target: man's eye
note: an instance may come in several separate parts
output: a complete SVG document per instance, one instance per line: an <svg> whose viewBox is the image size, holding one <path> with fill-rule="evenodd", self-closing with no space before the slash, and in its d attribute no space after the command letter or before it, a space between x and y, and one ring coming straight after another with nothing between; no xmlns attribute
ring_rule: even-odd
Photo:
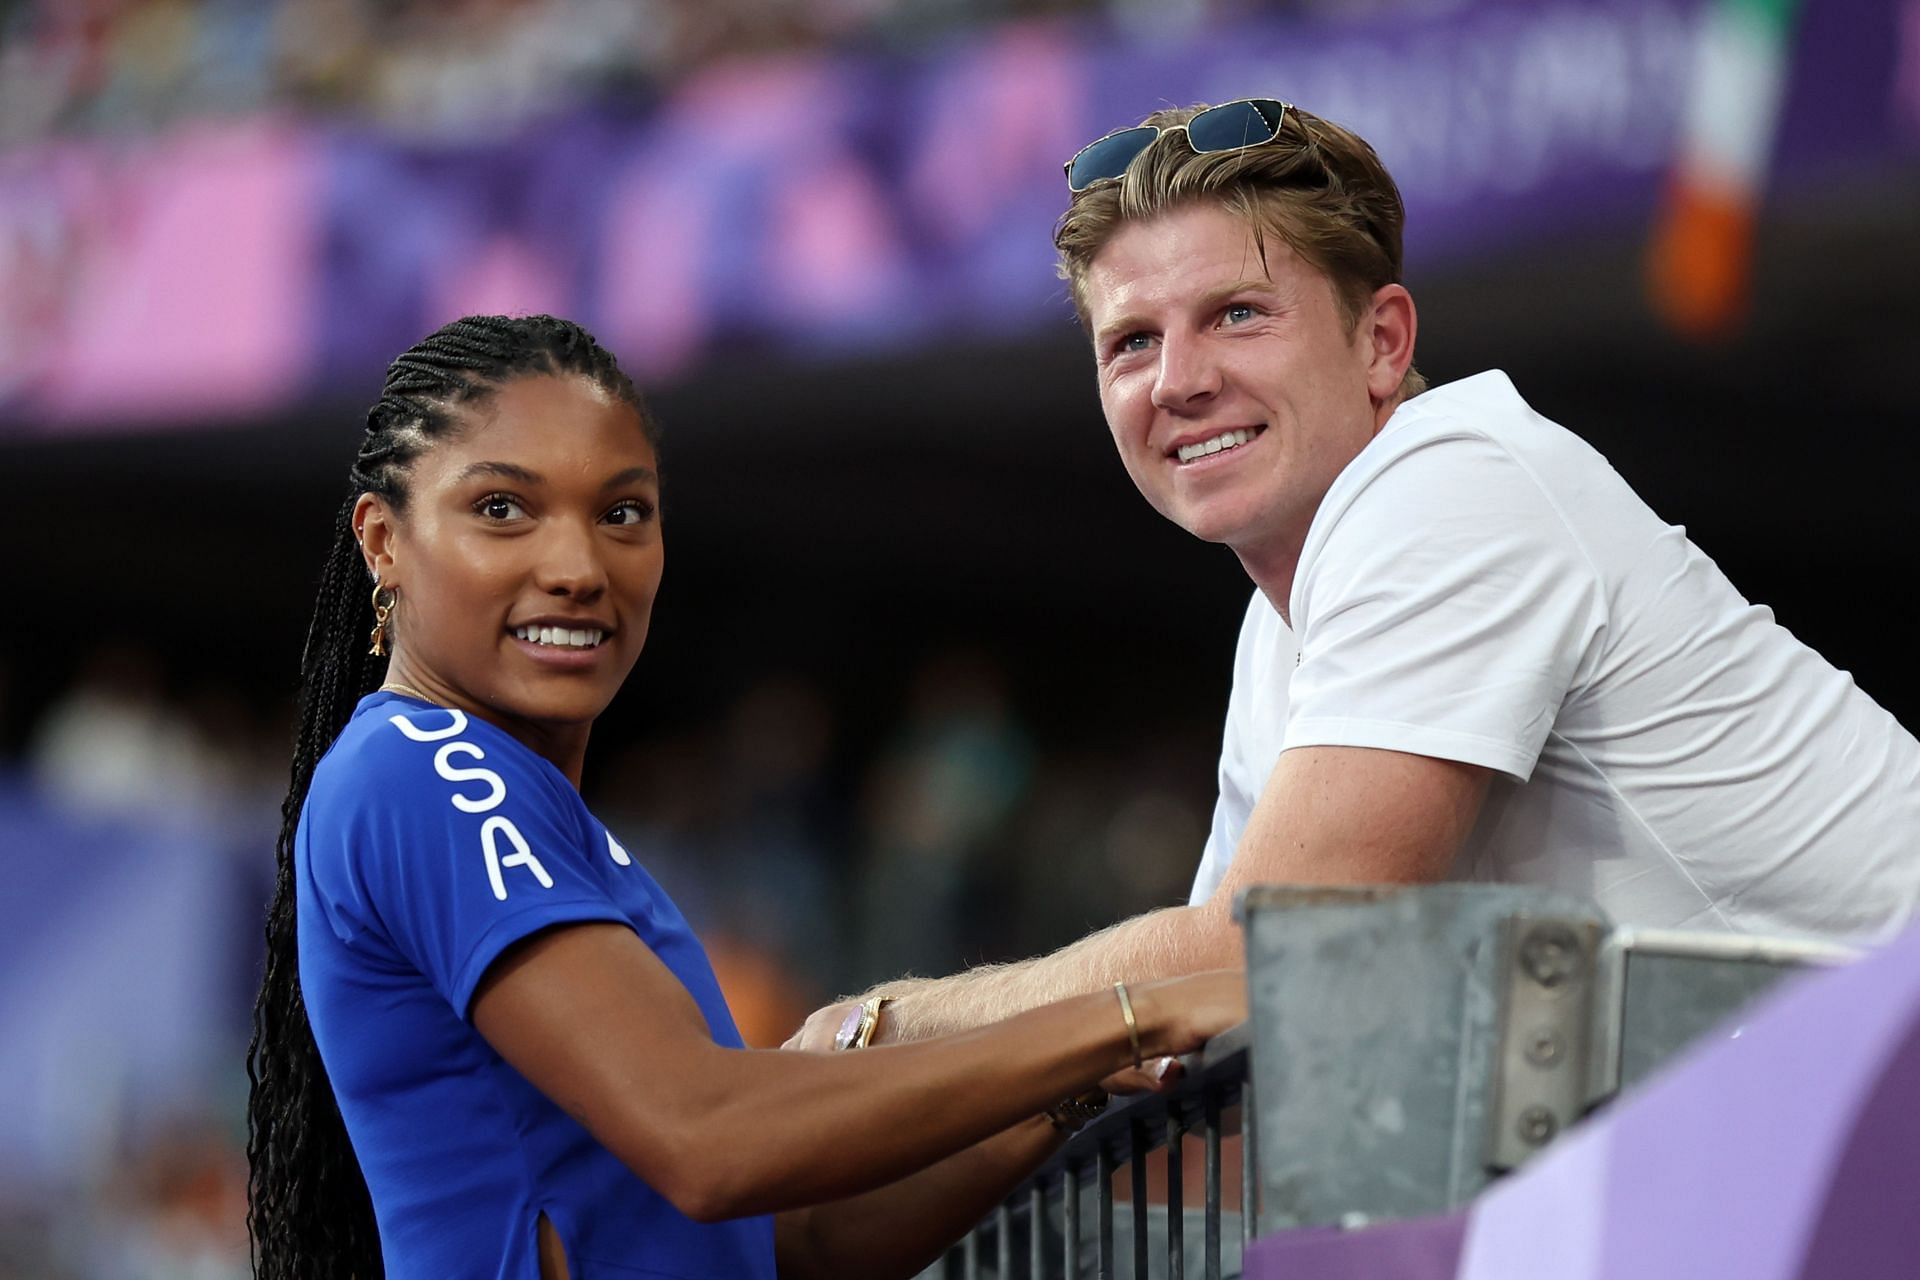
<svg viewBox="0 0 1920 1280"><path fill-rule="evenodd" d="M1147 348L1150 342L1150 336L1144 333L1133 333L1121 338L1115 347L1116 352L1123 353L1143 351Z"/></svg>
<svg viewBox="0 0 1920 1280"><path fill-rule="evenodd" d="M490 520L503 522L525 515L524 510L519 501L511 496L502 494L493 494L485 497L475 504L475 511Z"/></svg>
<svg viewBox="0 0 1920 1280"><path fill-rule="evenodd" d="M1242 303L1234 303L1227 306L1222 313L1223 321L1228 324L1238 324L1250 319L1255 315L1255 311L1250 305Z"/></svg>
<svg viewBox="0 0 1920 1280"><path fill-rule="evenodd" d="M636 499L621 502L611 509L603 519L608 523L614 525L633 525L642 523L652 518L654 509L651 503Z"/></svg>

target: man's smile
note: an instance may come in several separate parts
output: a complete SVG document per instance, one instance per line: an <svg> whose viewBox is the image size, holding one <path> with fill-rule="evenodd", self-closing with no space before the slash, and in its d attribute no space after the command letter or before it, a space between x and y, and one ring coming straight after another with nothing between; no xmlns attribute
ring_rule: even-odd
<svg viewBox="0 0 1920 1280"><path fill-rule="evenodd" d="M1264 433L1265 427L1258 425L1248 427L1211 430L1205 433L1190 433L1177 440L1166 450L1166 456L1184 467L1219 454L1230 452L1246 445Z"/></svg>

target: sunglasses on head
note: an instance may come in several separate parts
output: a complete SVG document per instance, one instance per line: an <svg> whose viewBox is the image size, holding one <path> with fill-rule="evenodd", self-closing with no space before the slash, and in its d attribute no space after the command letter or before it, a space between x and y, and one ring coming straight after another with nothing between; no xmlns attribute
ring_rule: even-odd
<svg viewBox="0 0 1920 1280"><path fill-rule="evenodd" d="M1221 104L1198 112L1183 125L1161 126L1145 125L1115 131L1083 147L1063 166L1071 193L1079 194L1098 182L1120 178L1134 159L1149 147L1163 132L1185 131L1190 148L1197 154L1217 153L1267 144L1279 137L1290 105L1274 99L1250 98Z"/></svg>

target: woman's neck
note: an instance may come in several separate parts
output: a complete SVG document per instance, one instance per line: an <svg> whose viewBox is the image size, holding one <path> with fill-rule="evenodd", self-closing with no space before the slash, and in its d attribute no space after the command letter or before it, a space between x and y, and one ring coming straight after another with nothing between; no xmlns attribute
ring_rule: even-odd
<svg viewBox="0 0 1920 1280"><path fill-rule="evenodd" d="M591 723L547 722L511 714L466 694L428 672L417 670L396 652L381 688L471 715L502 730L554 765L577 790L580 786Z"/></svg>

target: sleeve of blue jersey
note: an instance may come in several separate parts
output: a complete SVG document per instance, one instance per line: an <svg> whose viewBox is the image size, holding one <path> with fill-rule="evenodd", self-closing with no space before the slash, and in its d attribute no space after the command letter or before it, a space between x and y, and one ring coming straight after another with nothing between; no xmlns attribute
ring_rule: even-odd
<svg viewBox="0 0 1920 1280"><path fill-rule="evenodd" d="M383 716L359 754L359 783L347 867L395 952L420 971L462 1017L488 967L511 945L553 925L594 921L631 922L611 897L596 858L606 853L592 841L584 806L569 786L525 748L498 735L467 731L429 741L410 739Z"/></svg>

